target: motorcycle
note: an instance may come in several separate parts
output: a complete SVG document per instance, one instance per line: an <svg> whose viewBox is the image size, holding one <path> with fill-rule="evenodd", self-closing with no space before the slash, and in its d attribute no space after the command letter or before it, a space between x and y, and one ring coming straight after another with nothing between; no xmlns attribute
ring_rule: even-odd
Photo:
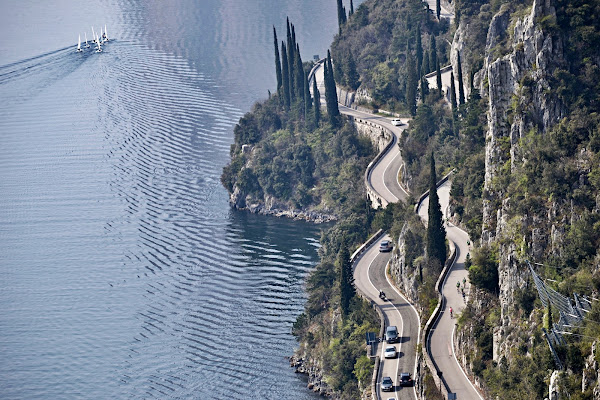
<svg viewBox="0 0 600 400"><path fill-rule="evenodd" d="M384 292L382 291L380 291L379 296L380 299L385 300L386 300L386 296Z"/></svg>

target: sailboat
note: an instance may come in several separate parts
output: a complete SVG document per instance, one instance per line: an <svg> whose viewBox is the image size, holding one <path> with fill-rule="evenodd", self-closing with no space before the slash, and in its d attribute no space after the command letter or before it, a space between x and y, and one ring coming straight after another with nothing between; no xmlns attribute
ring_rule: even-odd
<svg viewBox="0 0 600 400"><path fill-rule="evenodd" d="M78 41L77 52L82 52L81 45L81 40L80 35L79 33Z"/></svg>
<svg viewBox="0 0 600 400"><path fill-rule="evenodd" d="M105 24L103 36L103 38L105 42L109 40L108 38L106 24Z"/></svg>
<svg viewBox="0 0 600 400"><path fill-rule="evenodd" d="M96 37L96 36L93 26L92 27L92 31L93 41L96 42L97 42Z"/></svg>
<svg viewBox="0 0 600 400"><path fill-rule="evenodd" d="M98 53L102 52L101 43L101 42L98 36L96 36L97 45L98 45L96 52Z"/></svg>
<svg viewBox="0 0 600 400"><path fill-rule="evenodd" d="M87 32L85 32L85 48L89 48L91 46L88 44L87 37Z"/></svg>

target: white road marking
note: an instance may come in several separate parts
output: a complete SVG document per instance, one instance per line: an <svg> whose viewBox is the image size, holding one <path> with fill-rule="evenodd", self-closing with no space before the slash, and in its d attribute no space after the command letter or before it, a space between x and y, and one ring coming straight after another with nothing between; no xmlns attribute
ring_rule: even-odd
<svg viewBox="0 0 600 400"><path fill-rule="evenodd" d="M409 304L417 316L418 326L417 333L418 331L417 343L416 348L418 348L420 341L420 331L421 323L420 316L417 310L412 303L408 301L398 289L391 282L387 273L387 264L386 266L386 272L385 276L388 283L400 297L405 300L406 303ZM416 391L416 385L414 381L417 373L416 353L415 356L415 360L413 374L413 389L415 398L419 398Z"/></svg>
<svg viewBox="0 0 600 400"><path fill-rule="evenodd" d="M369 282L375 291L379 291L373 283L370 278L369 272L373 263L377 257L377 254L371 261L367 270L367 277ZM399 332L403 332L403 328L404 322L401 314L395 305L390 301L389 303L392 305L400 317L400 320L402 328ZM401 357L397 356L396 371L396 380L397 380L399 369L399 361ZM382 344L382 355L380 359L385 360L384 352L385 344ZM397 382L395 382L395 389L394 391L396 400L398 400L397 390ZM398 352L399 354L403 343L399 340ZM382 369L380 369L380 373L383 373ZM378 382L380 382L380 378L378 376ZM385 361L380 361L381 364ZM378 389L380 392L380 385ZM383 274L386 274L385 270ZM387 269L387 263L386 266Z"/></svg>

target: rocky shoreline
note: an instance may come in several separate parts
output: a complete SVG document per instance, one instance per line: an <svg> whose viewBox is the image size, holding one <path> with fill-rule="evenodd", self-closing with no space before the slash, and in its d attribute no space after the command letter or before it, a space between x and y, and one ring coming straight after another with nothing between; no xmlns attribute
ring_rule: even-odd
<svg viewBox="0 0 600 400"><path fill-rule="evenodd" d="M308 379L307 387L314 392L331 399L338 399L337 393L332 390L323 379L323 375L319 368L312 366L301 357L297 355L290 356L290 367L294 368L296 373L305 374Z"/></svg>
<svg viewBox="0 0 600 400"><path fill-rule="evenodd" d="M233 208L239 210L245 210L255 214L266 215L289 218L293 220L299 220L317 223L324 223L338 221L338 215L311 210L306 210L289 208L288 205L278 202L273 197L268 196L262 201L253 201L247 196L242 196L238 187L236 186L234 191L230 196L230 203Z"/></svg>

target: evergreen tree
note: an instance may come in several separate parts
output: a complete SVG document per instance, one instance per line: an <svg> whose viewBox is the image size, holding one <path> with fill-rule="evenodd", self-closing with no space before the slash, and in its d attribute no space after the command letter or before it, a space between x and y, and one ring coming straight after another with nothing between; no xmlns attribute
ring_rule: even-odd
<svg viewBox="0 0 600 400"><path fill-rule="evenodd" d="M274 26L273 27L274 40L275 58L276 69L277 85L277 92L279 93L281 89L282 85L282 75L280 58L279 53L278 43L276 30Z"/></svg>
<svg viewBox="0 0 600 400"><path fill-rule="evenodd" d="M343 68L342 67L343 63L342 62L341 57L340 57L335 65L333 65L333 75L336 82L344 83L346 81L344 72L345 72Z"/></svg>
<svg viewBox="0 0 600 400"><path fill-rule="evenodd" d="M441 10L441 2L440 0L436 0L436 15L438 20L440 20Z"/></svg>
<svg viewBox="0 0 600 400"><path fill-rule="evenodd" d="M350 259L350 254L344 239L343 242L338 253L337 264L338 264L340 281L340 306L342 315L344 318L349 314L351 301L355 294L354 281L352 271L352 265Z"/></svg>
<svg viewBox="0 0 600 400"><path fill-rule="evenodd" d="M340 35L342 31L342 27L346 21L346 17L345 10L342 3L342 0L337 0L338 23L339 29L339 33Z"/></svg>
<svg viewBox="0 0 600 400"><path fill-rule="evenodd" d="M461 62L460 51L457 52L458 58L458 70L459 100L461 105L466 103L465 102L465 97L463 80L463 76Z"/></svg>
<svg viewBox="0 0 600 400"><path fill-rule="evenodd" d="M443 217L437 191L437 179L435 167L435 160L432 151L430 159L430 177L429 200L428 216L427 237L427 255L430 260L437 260L443 266L446 259L446 249L445 242L446 232L443 223Z"/></svg>
<svg viewBox="0 0 600 400"><path fill-rule="evenodd" d="M295 66L295 45L292 38L293 24L290 24L290 28L289 33L287 37L287 49L288 75L289 86L290 100L290 104L294 103L296 93L295 86L295 72L294 74Z"/></svg>
<svg viewBox="0 0 600 400"><path fill-rule="evenodd" d="M333 73L330 51L328 49L327 59L326 61L327 67L325 70L326 73L325 78L325 94L326 98L327 110L330 122L333 127L337 127L339 124L339 111L337 99L336 85Z"/></svg>
<svg viewBox="0 0 600 400"><path fill-rule="evenodd" d="M416 67L417 79L419 79L423 74L423 51L421 37L420 25L417 25L416 38Z"/></svg>
<svg viewBox="0 0 600 400"><path fill-rule="evenodd" d="M302 61L300 54L299 46L300 45L296 44L295 59L295 74L296 82L295 80L296 96L297 99L303 99L304 95L304 75L305 77Z"/></svg>
<svg viewBox="0 0 600 400"><path fill-rule="evenodd" d="M436 81L438 90L438 94L441 98L442 94L442 81L440 68L439 61L437 61L436 64Z"/></svg>
<svg viewBox="0 0 600 400"><path fill-rule="evenodd" d="M422 74L423 76L427 74L431 71L429 59L429 52L425 53L423 59Z"/></svg>
<svg viewBox="0 0 600 400"><path fill-rule="evenodd" d="M424 103L425 103L426 98L429 93L429 88L427 80L424 75L421 78L420 86L420 90L421 102Z"/></svg>
<svg viewBox="0 0 600 400"><path fill-rule="evenodd" d="M450 97L453 114L456 110L457 106L456 91L454 77L453 72L451 72L451 86L450 91L451 89Z"/></svg>
<svg viewBox="0 0 600 400"><path fill-rule="evenodd" d="M412 54L409 52L407 52L406 73L407 73L406 94L406 104L409 111L413 117L416 113L416 100L418 84L417 74L415 69L415 65Z"/></svg>
<svg viewBox="0 0 600 400"><path fill-rule="evenodd" d="M307 73L305 70L304 75L303 81L304 91L304 107L305 121L309 120L308 119L308 115L312 107L312 100L311 98L309 86Z"/></svg>
<svg viewBox="0 0 600 400"><path fill-rule="evenodd" d="M438 61L437 60L437 48L435 36L432 34L430 37L430 66L431 71L435 70Z"/></svg>
<svg viewBox="0 0 600 400"><path fill-rule="evenodd" d="M349 16L353 15L354 13L353 0L350 0L350 9Z"/></svg>
<svg viewBox="0 0 600 400"><path fill-rule="evenodd" d="M346 63L345 64L345 72L344 74L346 78L346 84L351 90L355 90L359 87L360 83L359 81L360 77L357 71L356 64L353 55L351 51L349 51Z"/></svg>
<svg viewBox="0 0 600 400"><path fill-rule="evenodd" d="M281 49L282 69L282 78L283 98L283 102L286 109L289 110L291 102L290 96L289 77L289 73L287 52L286 47L284 42L282 41Z"/></svg>
<svg viewBox="0 0 600 400"><path fill-rule="evenodd" d="M314 112L315 126L318 127L320 120L320 94L316 83L316 79L313 78L313 94L314 102L313 100Z"/></svg>

